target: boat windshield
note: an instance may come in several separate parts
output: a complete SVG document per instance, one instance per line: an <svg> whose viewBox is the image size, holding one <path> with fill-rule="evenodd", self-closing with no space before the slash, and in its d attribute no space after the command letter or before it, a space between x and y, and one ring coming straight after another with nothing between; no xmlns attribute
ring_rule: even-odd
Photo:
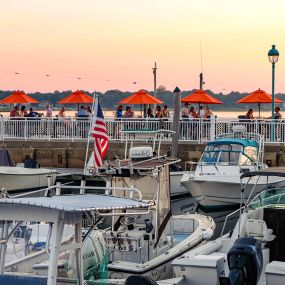
<svg viewBox="0 0 285 285"><path fill-rule="evenodd" d="M232 165L251 165L257 161L257 148L252 146L244 147L242 145L233 143L229 144L224 144L218 143L216 144L211 144L207 145L202 156L200 163L209 165L209 164Z"/></svg>
<svg viewBox="0 0 285 285"><path fill-rule="evenodd" d="M268 189L264 191L259 194L250 202L249 206L251 209L255 209L265 207L285 207L285 188L276 188L274 189Z"/></svg>

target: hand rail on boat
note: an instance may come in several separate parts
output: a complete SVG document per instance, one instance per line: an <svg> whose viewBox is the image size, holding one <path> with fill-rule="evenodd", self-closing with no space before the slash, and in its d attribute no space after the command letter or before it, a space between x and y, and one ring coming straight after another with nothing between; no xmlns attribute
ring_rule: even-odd
<svg viewBox="0 0 285 285"><path fill-rule="evenodd" d="M265 193L269 191L275 190L281 190L283 189L285 191L285 188L268 188L257 194L252 200L248 202L242 207L227 215L221 232L221 236L223 235L226 224L229 217L249 207L253 204L257 202L257 199L259 199L260 203L260 207L264 206L265 207L275 205L277 205L273 203L269 204L262 205L264 204L263 201L267 199L271 199L275 197L277 198L278 196L277 204L279 203L281 198L284 194L285 197L285 192L274 195L271 195L262 199L261 196Z"/></svg>
<svg viewBox="0 0 285 285"><path fill-rule="evenodd" d="M45 188L29 192L28 192L13 196L10 198L16 198L23 197L27 195L32 194L43 192L46 192L45 196L49 194L47 193L54 189L72 189L79 190L79 193L82 189L85 190L100 190L104 191L104 194L108 194L106 192L107 190L116 192L117 191L122 191L129 192L131 197L133 193L137 193L138 195L138 199L141 200L142 200L142 194L140 190L136 188L115 187L111 187L91 186L67 186L66 184L64 185L54 185L48 188ZM60 191L57 191L58 195L60 195ZM83 194L85 193L80 193Z"/></svg>
<svg viewBox="0 0 285 285"><path fill-rule="evenodd" d="M140 190L136 188L115 187L111 187L93 186L64 186L54 185L49 188L50 190L59 188L62 189L73 189L81 191L82 189L85 190L104 190L105 195L106 193L106 191L115 191L113 192L119 191L123 191L133 193L137 193L138 195L138 199L141 200L142 198L142 194ZM83 194L85 193L80 193Z"/></svg>
<svg viewBox="0 0 285 285"><path fill-rule="evenodd" d="M223 226L220 236L223 236L226 224L229 217L243 210L246 206L246 205L234 211L226 216Z"/></svg>

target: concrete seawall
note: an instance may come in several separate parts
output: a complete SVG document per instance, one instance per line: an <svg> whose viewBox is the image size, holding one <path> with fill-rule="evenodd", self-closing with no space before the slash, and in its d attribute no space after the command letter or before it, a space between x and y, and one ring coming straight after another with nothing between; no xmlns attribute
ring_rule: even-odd
<svg viewBox="0 0 285 285"><path fill-rule="evenodd" d="M37 160L40 163L41 167L72 168L83 168L84 164L87 142L40 141L36 141L5 141L0 142L0 148L7 148L9 151L15 163L23 162L26 156L31 156ZM205 146L205 144L188 143L180 143L178 148L179 158L182 160L180 164L184 167L186 161L198 161ZM264 162L271 166L285 166L285 146L280 144L265 145ZM108 154L110 160L114 160L114 154L121 158L124 156L124 143L115 142L111 142ZM168 143L165 143L161 145L161 153L166 154L172 144ZM94 143L91 140L90 144L90 148L89 152L91 152ZM138 143L138 145L146 145L142 143Z"/></svg>

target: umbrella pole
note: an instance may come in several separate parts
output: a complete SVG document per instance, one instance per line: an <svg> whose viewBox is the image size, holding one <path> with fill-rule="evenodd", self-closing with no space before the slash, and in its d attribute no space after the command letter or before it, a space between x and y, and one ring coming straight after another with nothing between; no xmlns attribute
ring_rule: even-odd
<svg viewBox="0 0 285 285"><path fill-rule="evenodd" d="M259 113L259 119L260 117L260 105L262 104L258 103Z"/></svg>

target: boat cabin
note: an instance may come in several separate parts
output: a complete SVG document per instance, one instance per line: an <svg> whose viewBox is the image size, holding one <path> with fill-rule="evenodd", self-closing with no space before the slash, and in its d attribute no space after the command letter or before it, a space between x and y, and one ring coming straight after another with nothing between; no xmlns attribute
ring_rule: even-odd
<svg viewBox="0 0 285 285"><path fill-rule="evenodd" d="M259 158L258 153L259 151L257 142L253 140L244 139L236 138L222 138L214 141L209 142L206 147L200 160L200 164L207 165L237 165L247 166L254 165L259 163Z"/></svg>

